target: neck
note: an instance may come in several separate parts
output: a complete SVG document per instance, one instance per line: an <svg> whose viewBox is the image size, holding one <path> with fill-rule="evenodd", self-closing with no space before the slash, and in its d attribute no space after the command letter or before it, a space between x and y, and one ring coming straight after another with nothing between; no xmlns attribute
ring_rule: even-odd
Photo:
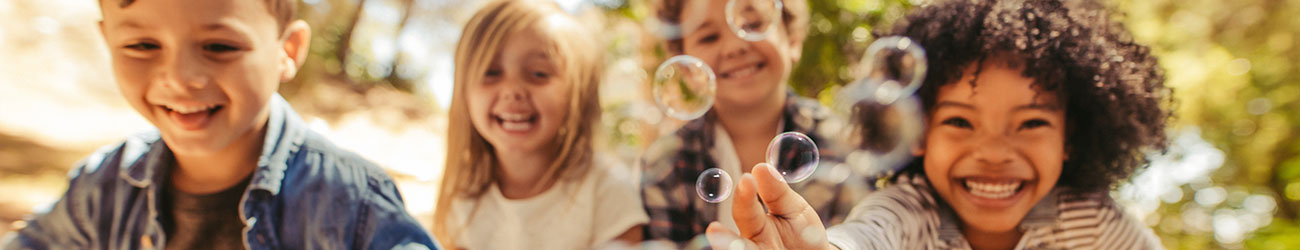
<svg viewBox="0 0 1300 250"><path fill-rule="evenodd" d="M227 147L214 154L205 155L175 154L177 167L172 170L171 177L171 186L182 192L192 194L210 194L225 190L240 183L256 170L258 158L261 154L265 133L265 124L251 130L247 134L240 136Z"/></svg>
<svg viewBox="0 0 1300 250"><path fill-rule="evenodd" d="M973 229L969 225L962 228L963 234L970 244L972 248L978 250L1001 249L1012 249L1019 243L1022 233L1015 229L1005 232L989 232Z"/></svg>
<svg viewBox="0 0 1300 250"><path fill-rule="evenodd" d="M740 161L742 171L747 172L755 165L765 160L767 144L779 133L782 115L786 100L782 94L781 99L774 101L765 101L751 107L728 109L719 106L717 114L719 123L731 138L733 146Z"/></svg>
<svg viewBox="0 0 1300 250"><path fill-rule="evenodd" d="M504 152L496 151L498 166L496 173L498 184L503 196L509 199L520 199L532 197L541 193L554 184L555 180L544 180L543 176L550 167L555 158L553 153L545 152L532 152L528 153Z"/></svg>

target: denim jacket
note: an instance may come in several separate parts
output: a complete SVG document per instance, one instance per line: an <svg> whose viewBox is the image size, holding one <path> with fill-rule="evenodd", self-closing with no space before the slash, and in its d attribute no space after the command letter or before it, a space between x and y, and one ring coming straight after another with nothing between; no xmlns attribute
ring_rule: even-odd
<svg viewBox="0 0 1300 250"><path fill-rule="evenodd" d="M239 204L240 219L244 222L243 237L246 249L438 249L437 245L414 219L404 210L404 202L390 177L379 167L357 155L336 147L320 135L309 130L301 119L278 94L272 97L263 148L255 170ZM171 152L156 131L129 137L125 142L105 147L84 160L71 172L68 190L50 210L34 218L3 245L3 249L127 249L162 248L167 240L160 222L158 207L173 163Z"/></svg>

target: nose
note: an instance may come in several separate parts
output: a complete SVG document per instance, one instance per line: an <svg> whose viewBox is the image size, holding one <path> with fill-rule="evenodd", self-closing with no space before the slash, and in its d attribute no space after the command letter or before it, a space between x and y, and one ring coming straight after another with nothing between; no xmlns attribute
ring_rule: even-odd
<svg viewBox="0 0 1300 250"><path fill-rule="evenodd" d="M205 66L200 55L198 53L188 49L174 49L164 61L164 64L160 71L156 72L155 82L162 86L175 89L200 89L205 87L210 83L210 79L205 72Z"/></svg>
<svg viewBox="0 0 1300 250"><path fill-rule="evenodd" d="M504 100L526 100L528 97L527 83L521 81L517 81L507 80L507 83L503 84L503 87L500 92L498 92L499 97Z"/></svg>
<svg viewBox="0 0 1300 250"><path fill-rule="evenodd" d="M1008 136L1001 133L985 133L984 137L976 141L980 143L976 145L973 154L974 158L982 164L999 166L1001 165L1010 164L1013 160L1015 153L1010 141L1008 140Z"/></svg>
<svg viewBox="0 0 1300 250"><path fill-rule="evenodd" d="M728 32L730 35L723 35L721 39L723 47L722 46L723 51L722 55L724 59L734 58L746 55L750 52L750 42L742 39L734 32Z"/></svg>

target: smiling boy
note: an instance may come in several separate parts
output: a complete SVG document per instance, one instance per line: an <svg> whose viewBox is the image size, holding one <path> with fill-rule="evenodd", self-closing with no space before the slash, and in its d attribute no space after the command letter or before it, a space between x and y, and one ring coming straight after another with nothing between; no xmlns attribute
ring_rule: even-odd
<svg viewBox="0 0 1300 250"><path fill-rule="evenodd" d="M125 142L103 148L83 161L72 173L68 190L52 209L36 217L9 242L4 244L5 249L133 249L150 248L185 249L386 249L395 248L436 249L436 245L404 209L403 201L391 179L380 168L352 153L344 151L308 129L291 107L275 92L281 82L291 80L306 57L311 31L305 22L293 19L295 0L182 1L178 0L101 0L103 19L99 25L109 48L117 84L129 104L156 127L157 131L130 137Z"/></svg>

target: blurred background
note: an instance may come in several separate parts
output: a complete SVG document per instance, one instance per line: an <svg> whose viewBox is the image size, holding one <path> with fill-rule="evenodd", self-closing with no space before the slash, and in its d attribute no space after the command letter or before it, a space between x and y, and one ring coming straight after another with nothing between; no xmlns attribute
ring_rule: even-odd
<svg viewBox="0 0 1300 250"><path fill-rule="evenodd" d="M1300 17L1300 0L1104 0L1139 41L1154 48L1178 101L1175 124L1169 130L1173 145L1169 153L1156 155L1150 167L1116 188L1112 195L1160 236L1167 248L1176 249L1300 249ZM454 48L462 28L482 1L436 0L302 0L297 14L314 28L309 60L293 82L282 84L280 90L315 131L381 165L398 181L410 211L428 224L445 152L446 109L451 98ZM26 226L22 219L48 207L65 190L68 170L81 158L100 147L151 127L123 101L113 80L106 49L95 25L100 16L96 0L0 0L0 235ZM606 79L602 84L602 144L630 162L650 140L680 124L661 115L648 96L647 73L669 56L655 33L659 25L653 17L652 0L556 0L563 8L589 22L606 45ZM812 0L809 34L802 61L793 72L791 84L798 94L828 101L839 86L852 80L851 71L870 41L872 28L889 24L925 1L871 0Z"/></svg>

